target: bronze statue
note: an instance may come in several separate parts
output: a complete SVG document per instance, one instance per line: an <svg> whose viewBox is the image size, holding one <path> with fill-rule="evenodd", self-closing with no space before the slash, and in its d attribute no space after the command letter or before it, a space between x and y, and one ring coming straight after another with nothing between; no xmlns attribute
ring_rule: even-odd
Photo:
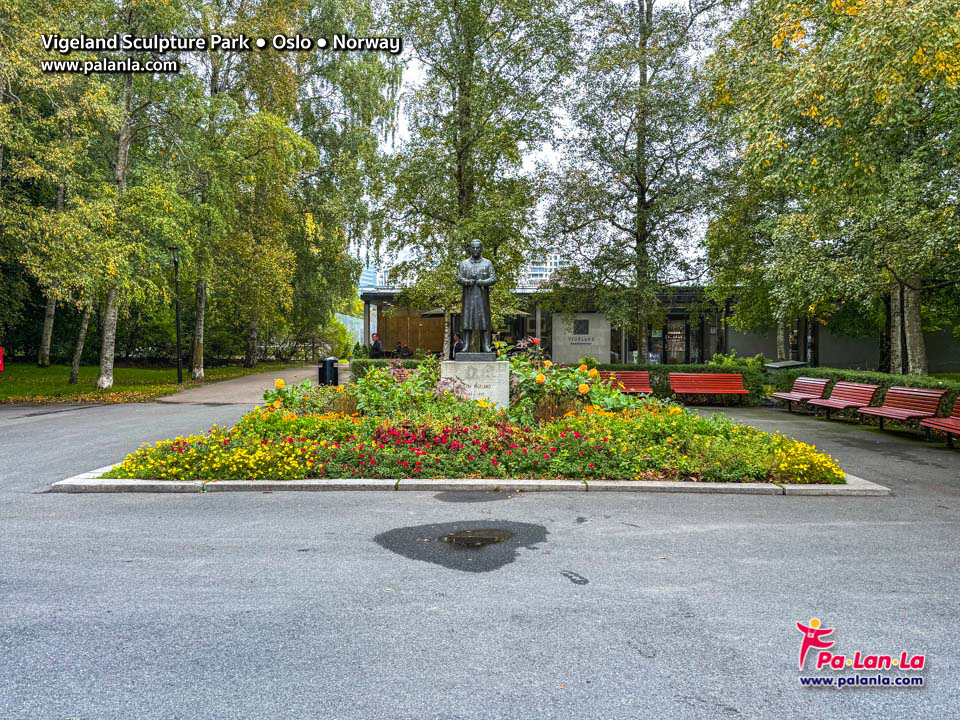
<svg viewBox="0 0 960 720"><path fill-rule="evenodd" d="M490 260L482 257L482 244L480 240L473 240L470 246L470 256L459 264L455 281L463 287L462 314L462 329L464 349L468 352L474 352L472 345L476 342L479 334L480 353L493 353L490 301L490 288L496 281L496 273Z"/></svg>

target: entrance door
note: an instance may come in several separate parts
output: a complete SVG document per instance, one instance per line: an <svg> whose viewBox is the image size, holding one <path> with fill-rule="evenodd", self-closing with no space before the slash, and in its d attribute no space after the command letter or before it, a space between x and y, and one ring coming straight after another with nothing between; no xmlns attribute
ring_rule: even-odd
<svg viewBox="0 0 960 720"><path fill-rule="evenodd" d="M666 364L682 364L686 362L686 320L667 320L666 329Z"/></svg>

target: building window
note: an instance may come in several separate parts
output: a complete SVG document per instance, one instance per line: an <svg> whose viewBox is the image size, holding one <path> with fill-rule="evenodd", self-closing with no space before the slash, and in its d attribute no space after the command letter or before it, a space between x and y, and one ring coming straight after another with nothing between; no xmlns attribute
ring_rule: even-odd
<svg viewBox="0 0 960 720"><path fill-rule="evenodd" d="M573 335L589 335L589 319L575 319L573 322Z"/></svg>

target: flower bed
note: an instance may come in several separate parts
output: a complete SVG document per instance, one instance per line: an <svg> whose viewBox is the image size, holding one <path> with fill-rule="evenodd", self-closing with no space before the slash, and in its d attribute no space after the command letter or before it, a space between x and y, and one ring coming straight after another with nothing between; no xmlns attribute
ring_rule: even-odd
<svg viewBox="0 0 960 720"><path fill-rule="evenodd" d="M803 483L843 483L844 474L833 460L809 445L733 422L722 415L702 417L668 401L623 395L588 367L562 368L548 366L534 355L513 359L511 414L498 412L483 401L464 400L462 388L438 381L436 363L426 362L416 369L374 369L354 385L333 388L285 387L281 381L265 397L265 402L230 428L215 426L208 434L179 437L144 446L111 471L109 477L177 480L347 478L552 478Z"/></svg>

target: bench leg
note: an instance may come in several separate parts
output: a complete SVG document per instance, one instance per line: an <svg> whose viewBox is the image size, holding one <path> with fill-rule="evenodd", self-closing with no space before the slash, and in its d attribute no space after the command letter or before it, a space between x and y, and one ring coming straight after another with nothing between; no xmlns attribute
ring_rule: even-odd
<svg viewBox="0 0 960 720"><path fill-rule="evenodd" d="M826 419L829 420L831 419L831 409L828 407L825 408L826 414Z"/></svg>
<svg viewBox="0 0 960 720"><path fill-rule="evenodd" d="M792 401L790 400L788 400L788 413L791 412L792 412Z"/></svg>
<svg viewBox="0 0 960 720"><path fill-rule="evenodd" d="M881 431L884 429L884 419L881 415L879 418L879 427Z"/></svg>
<svg viewBox="0 0 960 720"><path fill-rule="evenodd" d="M953 438L953 434L948 432L947 434L946 432L947 440L947 446L950 448L954 448Z"/></svg>
<svg viewBox="0 0 960 720"><path fill-rule="evenodd" d="M926 442L930 442L932 440L930 427L924 426L924 432L925 436L924 438Z"/></svg>

